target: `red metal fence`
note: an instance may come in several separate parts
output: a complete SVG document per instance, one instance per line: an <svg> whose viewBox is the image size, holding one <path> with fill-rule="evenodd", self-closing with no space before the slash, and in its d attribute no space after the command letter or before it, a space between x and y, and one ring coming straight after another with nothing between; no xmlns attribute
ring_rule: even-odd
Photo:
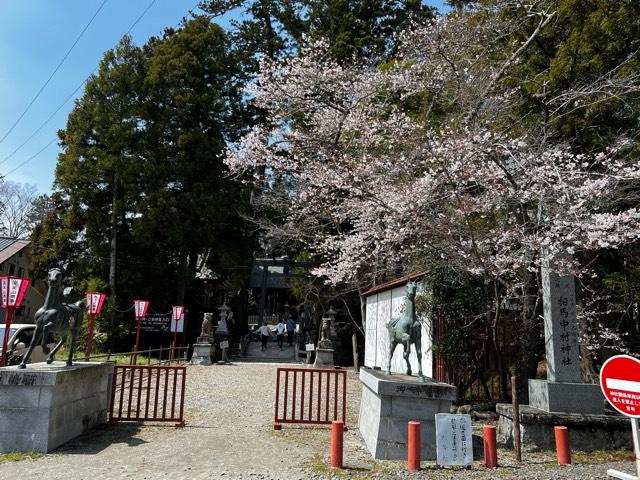
<svg viewBox="0 0 640 480"><path fill-rule="evenodd" d="M433 374L435 379L441 382L449 382L444 361L444 357L439 350L434 356ZM442 340L446 334L445 319L439 315L435 317L433 325L433 338L435 342Z"/></svg>
<svg viewBox="0 0 640 480"><path fill-rule="evenodd" d="M115 365L113 379L111 395L110 421L140 421L173 422L178 426L184 426L184 406L186 379L186 366L134 365Z"/></svg>
<svg viewBox="0 0 640 480"><path fill-rule="evenodd" d="M341 420L346 423L346 371L337 369L277 368L274 429L279 430L284 423L312 424L331 424L333 420Z"/></svg>

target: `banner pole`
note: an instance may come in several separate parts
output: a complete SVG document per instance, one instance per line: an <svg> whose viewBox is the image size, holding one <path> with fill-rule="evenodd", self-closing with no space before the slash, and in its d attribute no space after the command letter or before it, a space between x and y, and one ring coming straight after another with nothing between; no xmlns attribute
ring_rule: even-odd
<svg viewBox="0 0 640 480"><path fill-rule="evenodd" d="M631 418L632 428L632 434L634 445L635 458L636 466L636 472L639 479L640 477L640 434L639 419L634 417L635 418Z"/></svg>

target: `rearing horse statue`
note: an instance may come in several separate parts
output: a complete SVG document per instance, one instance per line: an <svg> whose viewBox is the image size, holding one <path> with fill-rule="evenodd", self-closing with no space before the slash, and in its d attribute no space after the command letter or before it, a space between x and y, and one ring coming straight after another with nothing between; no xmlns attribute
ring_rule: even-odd
<svg viewBox="0 0 640 480"><path fill-rule="evenodd" d="M416 351L418 363L418 377L420 381L425 381L422 369L421 340L422 327L421 322L417 319L415 311L415 298L417 286L416 282L410 280L407 284L407 294L404 314L390 321L386 325L389 331L390 347L387 369L387 374L391 374L391 360L398 344L402 344L404 348L403 356L407 365L407 375L411 375L411 368L409 358L411 351L411 344L414 344Z"/></svg>
<svg viewBox="0 0 640 480"><path fill-rule="evenodd" d="M18 368L25 368L35 346L40 342L44 353L48 354L47 363L52 364L56 353L60 348L70 332L71 338L66 365L71 367L74 353L77 335L80 328L86 307L83 301L79 301L74 304L62 303L62 271L56 267L48 272L48 289L44 304L35 314L36 329L29 347ZM52 350L48 349L47 340L50 333L56 333L60 336L60 340Z"/></svg>

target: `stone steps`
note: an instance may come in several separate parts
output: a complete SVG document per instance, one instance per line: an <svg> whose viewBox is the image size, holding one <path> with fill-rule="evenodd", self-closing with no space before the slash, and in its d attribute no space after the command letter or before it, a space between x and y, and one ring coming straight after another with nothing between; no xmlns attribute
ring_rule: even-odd
<svg viewBox="0 0 640 480"><path fill-rule="evenodd" d="M236 358L235 361L250 362L279 363L299 363L299 360L295 356L296 350L294 346L286 346L286 340L282 350L281 351L275 342L269 342L266 351L261 351L261 346L260 342L253 342L249 343L246 356L241 356Z"/></svg>

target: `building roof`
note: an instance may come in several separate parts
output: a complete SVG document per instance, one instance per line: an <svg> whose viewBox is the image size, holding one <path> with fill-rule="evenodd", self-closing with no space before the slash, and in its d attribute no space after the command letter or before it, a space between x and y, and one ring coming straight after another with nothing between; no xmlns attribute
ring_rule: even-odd
<svg viewBox="0 0 640 480"><path fill-rule="evenodd" d="M28 246L31 242L28 240L22 240L14 238L0 237L0 264L6 261L16 254L21 250Z"/></svg>
<svg viewBox="0 0 640 480"><path fill-rule="evenodd" d="M369 296L384 291L399 287L405 284L410 280L416 280L422 277L428 273L427 271L422 271L420 272L416 272L394 279L373 287L363 293L363 296Z"/></svg>

